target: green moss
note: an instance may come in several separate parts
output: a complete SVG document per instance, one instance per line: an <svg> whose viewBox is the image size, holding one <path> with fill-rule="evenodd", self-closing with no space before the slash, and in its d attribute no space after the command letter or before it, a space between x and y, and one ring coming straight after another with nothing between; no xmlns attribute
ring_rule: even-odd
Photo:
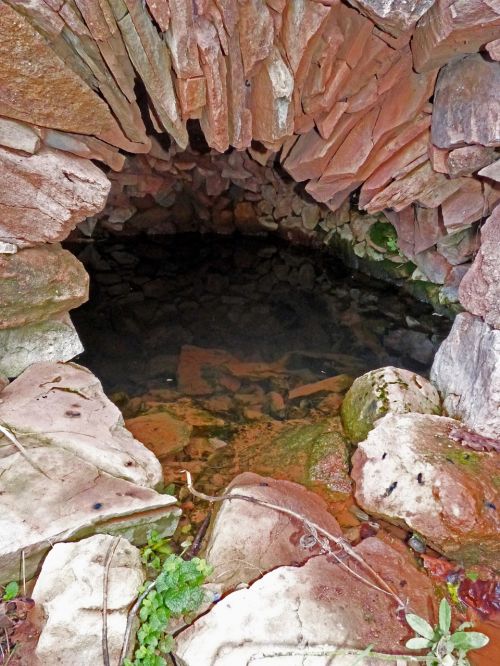
<svg viewBox="0 0 500 666"><path fill-rule="evenodd" d="M472 451L454 449L446 452L445 457L447 460L455 464L472 471L479 471L482 459L480 455Z"/></svg>
<svg viewBox="0 0 500 666"><path fill-rule="evenodd" d="M378 221L370 227L369 234L372 241L377 245L384 248L392 253L398 253L397 232L394 226L388 222Z"/></svg>

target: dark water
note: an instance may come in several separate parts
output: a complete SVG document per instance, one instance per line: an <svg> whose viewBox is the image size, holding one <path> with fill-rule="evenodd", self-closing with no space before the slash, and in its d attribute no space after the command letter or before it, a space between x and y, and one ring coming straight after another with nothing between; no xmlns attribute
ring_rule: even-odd
<svg viewBox="0 0 500 666"><path fill-rule="evenodd" d="M121 390L135 396L152 388L175 387L178 354L183 345L223 349L244 360L272 362L292 352L288 361L291 366L308 367L312 379L344 372L357 376L370 369L390 364L428 374L434 352L451 327L450 321L433 313L431 307L416 301L396 288L360 274L355 274L330 256L264 239L178 236L165 238L142 238L96 241L90 244L74 244L69 247L84 263L91 276L91 300L72 314L86 350L77 360L98 374L108 392Z"/></svg>

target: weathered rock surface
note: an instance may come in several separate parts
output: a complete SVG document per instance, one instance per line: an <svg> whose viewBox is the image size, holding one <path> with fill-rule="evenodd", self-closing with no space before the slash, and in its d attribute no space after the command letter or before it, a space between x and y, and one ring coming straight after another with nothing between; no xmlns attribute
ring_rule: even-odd
<svg viewBox="0 0 500 666"><path fill-rule="evenodd" d="M434 4L435 0L405 0L402 2L399 0L349 0L350 3L371 19L384 30L397 37L403 32L413 28L422 15Z"/></svg>
<svg viewBox="0 0 500 666"><path fill-rule="evenodd" d="M129 607L137 597L137 591L144 581L140 552L125 539L106 535L97 535L75 543L57 543L46 557L32 595L36 605L36 616L41 632L35 654L41 664L48 666L58 666L71 663L75 666L103 663L102 640L104 576L108 557L110 562L107 577L107 641L110 665L117 666L123 642Z"/></svg>
<svg viewBox="0 0 500 666"><path fill-rule="evenodd" d="M157 493L151 489L161 481L161 466L154 456L125 430L119 410L104 396L100 383L88 370L72 364L40 363L32 366L3 390L0 405L0 424L9 433L0 438L2 486L0 522L0 567L2 582L16 578L21 551L25 552L27 575L31 576L51 543L100 531L122 533L140 542L145 540L147 529L156 522L169 534L173 531L179 511L174 506L175 498ZM13 435L27 453L11 440Z"/></svg>
<svg viewBox="0 0 500 666"><path fill-rule="evenodd" d="M221 585L223 592L254 580L279 566L301 564L312 556L320 553L321 548L304 526L302 521L279 512L244 500L234 500L223 502L211 525L209 538L204 555L214 569L209 579ZM251 473L245 473L236 477L225 492L252 497L300 513L305 519L317 524L335 536L342 536L338 523L328 511L325 503L316 494L306 490L303 486L287 481L274 479Z"/></svg>
<svg viewBox="0 0 500 666"><path fill-rule="evenodd" d="M0 421L13 432L41 437L50 442L52 446L62 448L108 473L145 487L154 487L161 482L161 467L155 456L141 444L125 429L123 419L119 410L105 395L100 382L89 370L76 364L53 363L48 362L32 365L4 390L0 407Z"/></svg>
<svg viewBox="0 0 500 666"><path fill-rule="evenodd" d="M86 218L99 212L104 208L111 184L101 170L88 160L61 151L45 148L33 155L27 156L15 151L0 148L0 178L3 184L0 194L0 207L2 214L0 221L0 241L15 243L19 248L45 242L51 243L63 240L75 226Z"/></svg>
<svg viewBox="0 0 500 666"><path fill-rule="evenodd" d="M431 372L431 378L442 396L444 409L449 416L460 419L468 426L484 436L500 440L500 331L492 328L480 319L469 313L462 313L457 316L450 333L437 352Z"/></svg>
<svg viewBox="0 0 500 666"><path fill-rule="evenodd" d="M230 666L247 663L251 656L279 653L287 655L278 660L291 666L305 664L345 666L352 661L352 656L326 656L308 657L300 656L300 650L312 646L326 644L342 648L363 648L372 643L375 650L402 651L409 632L396 613L397 603L389 596L369 587L325 555L313 557L300 567L280 567L264 576L247 589L236 591L222 599L207 613L177 637L176 655L188 666ZM415 569L408 556L391 544L375 538L368 538L356 548L357 552L398 591L404 588L404 594L415 612L433 622L433 593L429 580ZM360 575L364 571L351 559L348 564ZM259 657L256 661L263 664L274 663L276 659ZM377 666L389 663L370 658L370 663ZM377 632L374 631L373 617L377 618Z"/></svg>
<svg viewBox="0 0 500 666"><path fill-rule="evenodd" d="M242 427L232 440L231 444L215 452L210 458L210 463L198 479L198 484L202 487L206 484L211 488L213 474L228 484L238 472L252 472L277 479L286 479L298 483L316 492L328 503L345 498L351 491L351 481L349 475L348 449L339 418L335 417L311 423L303 420L259 422Z"/></svg>
<svg viewBox="0 0 500 666"><path fill-rule="evenodd" d="M402 414L408 412L415 412L427 414L439 414L441 409L439 396L436 390L429 381L413 372L391 366L371 371L357 378L347 393L341 408L342 422L347 435L353 443L365 439L377 420L388 413Z"/></svg>
<svg viewBox="0 0 500 666"><path fill-rule="evenodd" d="M88 277L81 263L69 252L56 245L44 245L25 249L14 254L0 254L0 329L18 327L45 320L74 308L86 301L88 297Z"/></svg>
<svg viewBox="0 0 500 666"><path fill-rule="evenodd" d="M500 206L497 206L492 214L481 228L481 243L471 268L462 281L459 290L460 301L466 310L481 317L492 327L500 330L500 266L499 262L500 252Z"/></svg>
<svg viewBox="0 0 500 666"><path fill-rule="evenodd" d="M474 54L448 64L441 70L436 85L434 106L432 118L432 142L440 148L451 148L469 144L480 144L484 146L497 146L500 142L500 101L496 92L500 87L500 63L489 61L479 54Z"/></svg>
<svg viewBox="0 0 500 666"><path fill-rule="evenodd" d="M40 323L31 324L22 327L0 330L0 372L11 378L20 375L26 368L34 363L49 361L68 361L84 351L82 344L74 327L68 315L63 315L58 318L50 319Z"/></svg>
<svg viewBox="0 0 500 666"><path fill-rule="evenodd" d="M369 513L406 526L422 535L432 546L449 557L467 564L482 563L496 567L500 565L498 534L500 522L496 508L500 501L498 481L500 477L500 457L498 452L479 452L468 449L453 438L453 432L460 426L459 422L445 417L414 413L410 414L389 414L380 420L354 454L352 475L356 485L355 495L358 502Z"/></svg>

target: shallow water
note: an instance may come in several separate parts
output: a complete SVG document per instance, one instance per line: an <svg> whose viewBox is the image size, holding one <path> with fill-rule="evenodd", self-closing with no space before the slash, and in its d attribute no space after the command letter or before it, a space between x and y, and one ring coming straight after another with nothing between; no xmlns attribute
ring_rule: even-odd
<svg viewBox="0 0 500 666"><path fill-rule="evenodd" d="M451 321L434 314L430 306L418 302L394 287L351 271L330 256L262 239L179 236L165 238L141 238L97 241L91 244L71 247L85 264L91 276L91 300L71 314L87 351L78 360L99 375L107 392L122 391L137 395L154 388L175 386L177 357L183 345L223 349L245 360L273 361L293 352L295 367L307 367L318 379L343 372L356 376L370 369L390 364L428 374L434 352L451 327Z"/></svg>
<svg viewBox="0 0 500 666"><path fill-rule="evenodd" d="M434 352L451 327L451 322L394 287L346 269L331 257L261 239L178 237L158 239L106 240L72 247L85 264L91 276L91 300L72 315L87 351L77 359L96 373L121 409L132 434L153 450L163 465L165 488L179 498L183 511L176 541L192 540L207 514L207 502L194 501L186 487L185 469L191 472L198 490L217 496L240 472L252 471L265 476L299 482L323 497L351 545L375 534L390 535L407 544L411 534L382 520L374 521L356 505L349 473L349 446L345 443L339 412L344 395L354 378L375 367L394 365L428 375ZM489 647L470 656L474 666L492 666L497 663L499 620L462 605L454 609L457 619L471 619L492 638ZM447 588L447 576L432 577L439 597ZM424 553L439 564L444 559L427 547ZM452 566L452 575L463 580L465 572ZM489 581L491 573L483 568L478 573ZM314 463L320 441L319 464ZM415 565L423 567L417 555Z"/></svg>

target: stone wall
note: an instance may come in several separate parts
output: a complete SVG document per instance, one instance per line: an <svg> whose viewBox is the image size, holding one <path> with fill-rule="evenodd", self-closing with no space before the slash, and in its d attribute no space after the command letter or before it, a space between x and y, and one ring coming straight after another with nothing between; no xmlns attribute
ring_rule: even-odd
<svg viewBox="0 0 500 666"><path fill-rule="evenodd" d="M416 292L438 304L456 300L459 284L475 255L474 264L458 292L462 305L494 329L500 326L497 262L499 244L497 212L491 214L499 198L499 9L489 0L412 0L403 4L376 1L254 0L235 2L171 0L1 0L0 5L0 207L0 326L11 346L23 327L49 323L86 299L87 285L80 264L57 245L80 222L88 232L98 218L115 227L126 221L130 229L181 231L196 222L200 230L274 232L296 241L332 245L371 270L392 265L414 284ZM66 359L75 349L64 336L75 336L65 319L59 346L52 336L50 358ZM189 130L198 122L210 151L189 148ZM45 359L43 329L30 360ZM480 235L477 227L490 216Z"/></svg>

